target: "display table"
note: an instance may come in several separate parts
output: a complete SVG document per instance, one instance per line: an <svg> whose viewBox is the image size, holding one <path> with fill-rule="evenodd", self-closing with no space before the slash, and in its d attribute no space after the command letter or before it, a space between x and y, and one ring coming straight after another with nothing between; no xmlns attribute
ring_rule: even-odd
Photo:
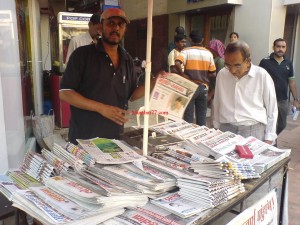
<svg viewBox="0 0 300 225"><path fill-rule="evenodd" d="M264 195L275 188L277 189L278 215L279 213L278 219L279 223L277 224L282 224L283 214L284 209L283 205L286 189L286 179L290 157L288 157L280 161L265 172L261 174L261 178L249 180L244 181L245 187L245 191L227 202L216 207L212 209L202 218L198 220L195 224L202 225L217 224L225 224L230 221L223 223L219 223L218 219L219 220L225 218L224 215L229 212L237 214L242 211L249 206L247 201L253 197L253 195L260 194ZM8 200L4 199L7 203L3 203L6 204L10 207L7 212L4 206L4 211L1 207L1 217L7 215L12 215L15 213L16 217L16 221L18 221L18 215L21 210L17 210L11 206L11 204ZM254 200L255 201L259 200L260 197L255 196ZM260 190L265 186L270 186L266 189ZM274 182L275 180L275 185L269 185ZM239 206L238 210L235 209ZM281 182L276 182L279 180ZM1 203L3 202L1 198Z"/></svg>
<svg viewBox="0 0 300 225"><path fill-rule="evenodd" d="M210 213L205 217L199 220L196 224L199 225L206 225L211 224L218 219L224 215L225 213L230 212L237 214L237 211L233 210L236 206L240 205L240 212L244 211L244 203L251 194L255 193L261 186L270 181L275 174L282 170L282 177L281 196L280 194L281 199L278 200L279 208L278 206L279 212L279 223L277 224L282 224L283 214L283 205L286 188L286 177L288 169L288 164L290 160L290 156L280 161L276 164L263 173L259 179L248 180L245 182L245 192L239 195L225 203L212 209Z"/></svg>
<svg viewBox="0 0 300 225"><path fill-rule="evenodd" d="M13 218L9 221L11 222L13 221L15 225L26 225L26 218L25 213L18 209L12 206L12 202L10 202L0 191L0 224L2 219L3 220L4 220L10 217L12 217Z"/></svg>

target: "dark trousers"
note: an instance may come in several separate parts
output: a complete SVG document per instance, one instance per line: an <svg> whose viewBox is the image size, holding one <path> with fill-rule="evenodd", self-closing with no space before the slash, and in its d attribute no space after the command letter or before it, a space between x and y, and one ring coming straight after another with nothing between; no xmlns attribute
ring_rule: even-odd
<svg viewBox="0 0 300 225"><path fill-rule="evenodd" d="M202 126L206 126L206 122L207 104L207 92L208 92L207 88L203 85L199 85L194 95L188 105L185 111L184 116L184 120L190 123L193 123L194 121L194 110L196 113L195 112L196 119L196 124Z"/></svg>
<svg viewBox="0 0 300 225"><path fill-rule="evenodd" d="M287 123L287 117L289 108L288 101L289 100L283 100L281 101L277 101L278 109L277 130L276 128L276 132L278 136L285 128Z"/></svg>

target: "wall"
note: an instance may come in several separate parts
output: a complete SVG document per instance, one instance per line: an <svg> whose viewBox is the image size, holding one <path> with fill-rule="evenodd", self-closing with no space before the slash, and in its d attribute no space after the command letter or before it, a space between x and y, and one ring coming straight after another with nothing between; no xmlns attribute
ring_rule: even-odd
<svg viewBox="0 0 300 225"><path fill-rule="evenodd" d="M123 8L130 20L140 19L145 18L147 17L148 3L148 1L142 0L144 1L128 0L121 0L120 6ZM153 0L153 16L167 14L167 9L168 1L164 0Z"/></svg>
<svg viewBox="0 0 300 225"><path fill-rule="evenodd" d="M242 6L236 6L234 13L235 13L234 18L235 18L233 30L239 33L241 39L245 41L250 45L251 51L251 57L254 64L258 64L262 58L267 56L272 50L272 42L278 37L283 37L284 31L284 25L286 13L286 7L282 5L282 0L244 0Z"/></svg>
<svg viewBox="0 0 300 225"><path fill-rule="evenodd" d="M49 16L44 14L42 15L41 16L41 21L40 25L41 29L41 36L42 44L41 42L42 50L42 69L45 70L51 70L51 60L50 41L50 37Z"/></svg>
<svg viewBox="0 0 300 225"><path fill-rule="evenodd" d="M175 13L185 11L202 8L215 6L229 3L230 4L243 4L244 1L247 1L245 0L206 0L200 1L196 3L187 3L187 0L178 0L176 1L172 0L168 0L168 13Z"/></svg>
<svg viewBox="0 0 300 225"><path fill-rule="evenodd" d="M1 0L0 13L10 15L12 18L6 21L1 19L0 22L1 26L0 33L0 163L0 173L4 173L9 168L18 168L23 161L25 145L25 141L24 122L22 104L21 81L18 38L15 0L7 0L2 2Z"/></svg>
<svg viewBox="0 0 300 225"><path fill-rule="evenodd" d="M300 16L300 12L298 12L298 16L296 32L295 42L294 51L294 56L293 60L294 68L294 73L296 77L297 87L298 93L298 97L300 97Z"/></svg>

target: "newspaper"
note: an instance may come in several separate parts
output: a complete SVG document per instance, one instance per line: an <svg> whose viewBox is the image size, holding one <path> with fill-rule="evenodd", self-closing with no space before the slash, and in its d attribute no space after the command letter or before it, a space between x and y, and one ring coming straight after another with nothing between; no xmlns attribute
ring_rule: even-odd
<svg viewBox="0 0 300 225"><path fill-rule="evenodd" d="M160 207L179 216L183 218L186 218L201 212L209 208L210 207L203 207L196 203L192 201L185 199L180 196L178 192L174 192L176 193L171 193L159 198L152 200L151 199L151 203Z"/></svg>
<svg viewBox="0 0 300 225"><path fill-rule="evenodd" d="M80 139L76 139L81 147L86 151L94 158L97 163L104 164L117 164L128 163L130 162L144 160L145 158L137 153L131 148L127 145L126 145L121 141L113 139L98 138L95 138L91 139L84 140Z"/></svg>
<svg viewBox="0 0 300 225"><path fill-rule="evenodd" d="M238 143L238 145L245 145L249 147L249 148L252 152L254 156L253 159L248 159L240 158L236 152L237 151L233 150L226 154L226 158L233 162L243 162L251 164L254 168L256 172L260 174L281 160L289 156L292 150L288 149L284 149L286 150L279 149L260 140L254 137L251 136Z"/></svg>
<svg viewBox="0 0 300 225"><path fill-rule="evenodd" d="M164 116L166 115L169 119L176 120L183 117L184 112L189 102L193 96L198 86L197 84L182 77L177 74L170 73L166 78L159 77L156 82L155 86L152 92L150 100L150 112L158 114Z"/></svg>

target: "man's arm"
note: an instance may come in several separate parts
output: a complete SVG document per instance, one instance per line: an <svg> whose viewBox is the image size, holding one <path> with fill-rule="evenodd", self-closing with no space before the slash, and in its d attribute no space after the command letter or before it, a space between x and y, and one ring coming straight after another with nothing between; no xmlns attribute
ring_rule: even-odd
<svg viewBox="0 0 300 225"><path fill-rule="evenodd" d="M265 89L263 93L264 104L266 109L267 117L267 121L265 133L265 138L264 142L268 143L269 144L273 144L277 138L276 129L278 114L277 100L276 95L274 83L272 79L269 74L267 74L266 79L266 84L264 85Z"/></svg>
<svg viewBox="0 0 300 225"><path fill-rule="evenodd" d="M86 98L77 92L73 90L64 90L64 89L59 91L59 95L60 99L66 102L75 107L86 110L96 112L118 124L122 125L129 120L125 117L125 115L126 111L117 107L111 106Z"/></svg>
<svg viewBox="0 0 300 225"><path fill-rule="evenodd" d="M142 86L137 87L134 91L130 98L130 101L134 101L144 96L145 92L145 85L140 85ZM165 77L167 76L167 72L163 71L158 72L155 76L151 76L150 81L150 92L152 91L155 85L156 81L158 77Z"/></svg>
<svg viewBox="0 0 300 225"><path fill-rule="evenodd" d="M296 108L300 109L300 105L299 98L298 94L297 89L296 83L294 78L295 77L289 79L289 86L290 90L292 93L294 100L293 104Z"/></svg>

